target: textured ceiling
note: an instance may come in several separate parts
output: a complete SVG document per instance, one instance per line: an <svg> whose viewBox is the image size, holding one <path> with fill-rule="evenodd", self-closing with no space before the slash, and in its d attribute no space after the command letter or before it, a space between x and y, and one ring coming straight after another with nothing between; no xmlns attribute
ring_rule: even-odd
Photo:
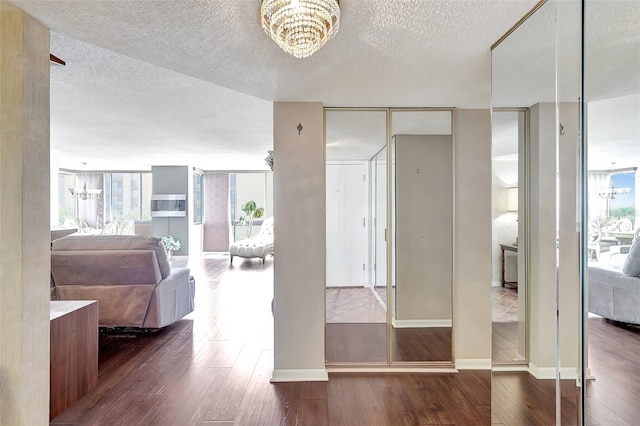
<svg viewBox="0 0 640 426"><path fill-rule="evenodd" d="M272 101L321 101L328 106L410 106L489 107L490 95L490 46L538 1L532 0L343 0L340 32L312 57L301 61L283 52L262 32L258 17L259 0L173 1L139 0L74 1L70 0L10 0L52 29L52 53L67 61L66 67L52 67L52 146L60 151L60 166L78 169L85 160L90 168L144 168L152 164L189 164L205 169L264 169L265 152L272 144Z"/></svg>
<svg viewBox="0 0 640 426"><path fill-rule="evenodd" d="M185 1L129 0L10 0L52 29L52 52L67 61L67 67L52 66L52 147L59 151L60 167L79 168L84 160L91 169L142 169L154 164L188 164L204 169L266 169L263 159L272 144L272 101L321 101L328 106L438 106L463 108L490 107L490 45L536 4L538 0L343 0L341 31L310 59L298 60L280 50L260 29L258 14L259 0L201 0ZM624 48L639 47L638 0L618 0L613 8L609 0L590 0L591 41L589 55L588 100L603 99L639 93L640 55L624 54ZM497 105L528 105L551 97L541 85L553 82L553 45L550 38L557 31L548 22L572 15L571 2L556 2L557 10L545 5L495 51L513 66L493 69L495 79L502 81L502 87L494 86L493 98ZM564 49L558 53L562 71L559 81L562 98L574 99L577 90L575 20L563 23L558 33Z"/></svg>

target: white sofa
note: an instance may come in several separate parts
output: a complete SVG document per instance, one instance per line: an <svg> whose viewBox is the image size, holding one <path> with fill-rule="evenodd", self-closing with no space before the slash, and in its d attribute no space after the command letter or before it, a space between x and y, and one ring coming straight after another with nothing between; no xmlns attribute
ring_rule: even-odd
<svg viewBox="0 0 640 426"><path fill-rule="evenodd" d="M273 238L273 216L263 221L259 234L253 237L231 243L229 250L230 256L230 262L232 262L234 257L237 256L245 258L261 258L264 265L266 257L274 254Z"/></svg>

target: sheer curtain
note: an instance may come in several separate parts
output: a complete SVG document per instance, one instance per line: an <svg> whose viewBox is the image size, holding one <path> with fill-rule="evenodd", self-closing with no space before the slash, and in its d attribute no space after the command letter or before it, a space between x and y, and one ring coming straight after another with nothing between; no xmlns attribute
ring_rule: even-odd
<svg viewBox="0 0 640 426"><path fill-rule="evenodd" d="M600 171L588 171L588 220L597 224L602 220L608 216L607 207L607 200L602 198L598 194L598 190L609 187L610 181L610 172Z"/></svg>

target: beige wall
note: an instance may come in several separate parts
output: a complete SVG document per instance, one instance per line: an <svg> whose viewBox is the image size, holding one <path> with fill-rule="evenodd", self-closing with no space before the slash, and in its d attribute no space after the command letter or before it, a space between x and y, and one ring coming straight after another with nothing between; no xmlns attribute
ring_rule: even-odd
<svg viewBox="0 0 640 426"><path fill-rule="evenodd" d="M0 221L0 425L39 425L48 423L49 405L49 281L50 265L49 246L50 242L49 219L50 176L49 123L49 31L36 20L0 0L0 204L1 208Z"/></svg>
<svg viewBox="0 0 640 426"><path fill-rule="evenodd" d="M396 320L440 321L431 325L444 326L451 318L452 277L453 189L452 137L443 135L395 135L396 179ZM426 321L423 326L429 325Z"/></svg>
<svg viewBox="0 0 640 426"><path fill-rule="evenodd" d="M277 381L308 380L326 380L324 339L325 279L326 238L325 233L326 214L325 199L325 158L323 105L319 103L295 103L275 102L274 107L274 223L275 230L274 295L275 302L274 319L274 370L272 380ZM304 127L299 135L296 127L299 123Z"/></svg>
<svg viewBox="0 0 640 426"><path fill-rule="evenodd" d="M454 297L454 353L457 368L491 369L491 222L491 127L489 110L454 110Z"/></svg>

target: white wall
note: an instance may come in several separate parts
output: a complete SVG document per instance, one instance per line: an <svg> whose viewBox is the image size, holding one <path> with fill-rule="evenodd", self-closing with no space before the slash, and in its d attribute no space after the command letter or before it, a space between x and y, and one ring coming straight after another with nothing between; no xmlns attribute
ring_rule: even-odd
<svg viewBox="0 0 640 426"><path fill-rule="evenodd" d="M491 284L491 187L492 183L491 170L491 119L489 110L468 110L456 109L454 115L454 291L454 355L457 368L491 369L491 323L492 319Z"/></svg>
<svg viewBox="0 0 640 426"><path fill-rule="evenodd" d="M274 273L274 368L272 381L304 381L328 379L325 367L324 327L325 313L325 267L326 245L325 225L326 217L325 194L325 158L323 105L319 103L275 102L274 107L274 241L275 252ZM300 123L303 129L299 135L296 126Z"/></svg>

